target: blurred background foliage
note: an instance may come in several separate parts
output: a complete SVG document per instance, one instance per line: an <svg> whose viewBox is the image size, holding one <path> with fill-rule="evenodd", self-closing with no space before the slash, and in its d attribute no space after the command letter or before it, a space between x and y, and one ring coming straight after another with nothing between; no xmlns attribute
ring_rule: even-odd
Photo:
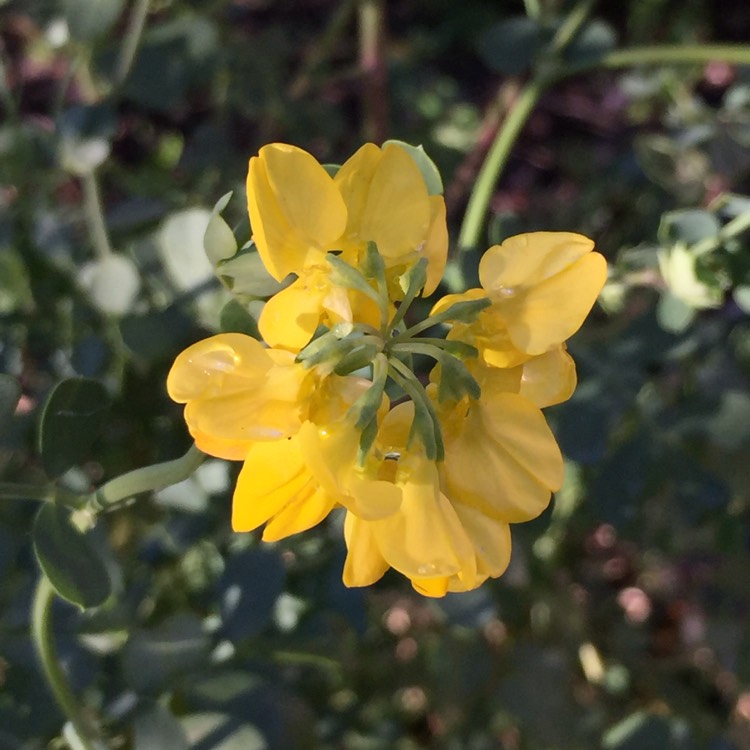
<svg viewBox="0 0 750 750"><path fill-rule="evenodd" d="M42 531L56 528L54 514L36 519L36 559L29 539L35 505L8 498L0 503L0 749L76 746L76 738L59 739L63 721L36 664L27 626L38 563L63 555L89 588L58 580L74 600L105 604L80 610L57 600L53 614L61 662L87 715L99 722L110 747L128 750L418 749L521 750L743 750L750 747L750 233L750 69L716 62L588 70L550 87L530 116L495 189L478 248L452 249L446 292L474 283L478 257L488 245L520 231L551 229L587 233L611 262L612 275L599 307L572 343L581 382L572 401L547 412L568 461L566 484L542 518L515 528L513 561L507 575L473 592L433 601L418 597L394 574L367 591L343 588L341 518L276 546L230 532L229 503L237 466L210 459L185 481L103 513L84 544ZM341 163L365 140L420 142L442 170L453 238L485 155L538 52L572 6L560 0L429 0L133 0L6 0L0 4L0 434L0 481L39 487L57 477L63 492L83 492L129 470L181 455L189 444L180 409L165 396L165 372L182 347L221 329L254 332L258 310L273 288L264 276L229 295L203 251L203 235L216 200L232 189L224 215L242 245L248 237L243 185L249 156L270 140L297 143L324 161ZM565 52L566 63L586 67L616 47L750 41L750 7L745 0L640 0L599 4ZM84 375L83 390L54 391L58 418L37 435L43 405L57 382ZM252 253L224 263L221 274L231 289L233 263L258 264Z"/></svg>

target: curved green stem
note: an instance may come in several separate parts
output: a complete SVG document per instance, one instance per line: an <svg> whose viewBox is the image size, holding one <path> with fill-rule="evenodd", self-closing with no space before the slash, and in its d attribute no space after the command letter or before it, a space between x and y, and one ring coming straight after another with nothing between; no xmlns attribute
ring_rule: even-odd
<svg viewBox="0 0 750 750"><path fill-rule="evenodd" d="M527 120L546 88L546 84L540 79L535 78L523 89L500 129L479 172L467 206L458 241L459 248L465 250L472 249L478 245L481 232L492 194L499 178L506 165L512 149Z"/></svg>
<svg viewBox="0 0 750 750"><path fill-rule="evenodd" d="M31 629L34 645L47 682L57 702L77 734L82 746L86 750L99 750L101 744L97 739L98 733L85 718L60 665L55 645L51 617L51 609L55 594L53 587L46 576L42 574L36 587L31 614Z"/></svg>
<svg viewBox="0 0 750 750"><path fill-rule="evenodd" d="M27 500L37 502L52 502L55 498L55 488L53 484L43 485L36 485L20 483L4 482L0 482L0 500Z"/></svg>
<svg viewBox="0 0 750 750"><path fill-rule="evenodd" d="M719 44L715 45L671 45L638 47L613 51L596 60L562 67L557 71L548 71L548 77L537 73L523 90L498 133L482 166L471 194L460 233L458 244L460 249L471 249L479 245L479 240L493 191L507 162L516 140L541 96L551 84L579 74L602 68L613 69L643 65L678 65L701 64L718 61L739 65L750 65L750 45Z"/></svg>
<svg viewBox="0 0 750 750"><path fill-rule="evenodd" d="M131 13L129 23L125 33L113 79L113 88L119 88L125 81L130 73L145 24L148 13L150 0L137 0Z"/></svg>
<svg viewBox="0 0 750 750"><path fill-rule="evenodd" d="M113 252L111 247L104 217L104 213L97 179L93 170L81 176L83 195L83 205L85 218L94 248L97 256L100 260L109 257Z"/></svg>
<svg viewBox="0 0 750 750"><path fill-rule="evenodd" d="M163 488L175 484L188 478L199 467L206 456L193 444L188 451L180 458L134 470L111 480L98 489L91 497L90 502L93 510L101 510L116 503L139 494Z"/></svg>

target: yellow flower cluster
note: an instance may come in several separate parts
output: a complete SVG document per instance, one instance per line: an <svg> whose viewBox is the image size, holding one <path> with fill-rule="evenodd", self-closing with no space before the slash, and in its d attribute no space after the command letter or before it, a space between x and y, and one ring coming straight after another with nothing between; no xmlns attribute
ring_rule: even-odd
<svg viewBox="0 0 750 750"><path fill-rule="evenodd" d="M585 236L542 232L515 236L485 252L479 267L481 288L440 298L427 319L408 325L404 317L415 297L435 291L445 270L448 244L444 199L425 154L404 144L364 145L333 175L304 150L284 144L268 144L250 162L246 190L254 243L267 271L277 280L294 279L266 302L258 323L265 344L243 334L223 333L195 344L179 355L167 377L171 398L185 404L185 421L200 450L217 457L244 461L233 498L233 529L246 532L265 524L263 540L274 541L317 525L335 507L346 508L344 531L348 551L343 580L349 586L371 585L391 567L409 578L415 589L428 596L470 590L505 571L511 554L510 526L541 514L562 482L564 462L540 408L569 399L576 384L575 367L564 343L583 323L606 279L606 262ZM413 355L427 355L437 363L425 384L410 367ZM446 338L419 337L439 323L450 327Z"/></svg>

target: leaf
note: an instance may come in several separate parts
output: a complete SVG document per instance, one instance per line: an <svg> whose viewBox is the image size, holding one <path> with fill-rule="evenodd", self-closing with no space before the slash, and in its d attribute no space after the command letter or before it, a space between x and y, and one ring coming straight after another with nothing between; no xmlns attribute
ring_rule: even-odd
<svg viewBox="0 0 750 750"><path fill-rule="evenodd" d="M216 272L234 295L258 297L269 297L284 288L284 284L275 280L267 271L258 253L254 249L242 251L228 260L218 264Z"/></svg>
<svg viewBox="0 0 750 750"><path fill-rule="evenodd" d="M111 592L111 580L104 563L87 536L73 525L70 512L62 507L52 503L44 503L37 514L32 531L34 550L38 563L59 596L83 609L98 606L107 600Z"/></svg>
<svg viewBox="0 0 750 750"><path fill-rule="evenodd" d="M271 620L275 603L283 588L286 576L284 565L277 551L261 549L250 549L231 557L218 584L224 632L228 638L235 642L259 634Z"/></svg>
<svg viewBox="0 0 750 750"><path fill-rule="evenodd" d="M101 312L109 315L122 316L130 310L140 290L141 285L139 272L132 260L121 254L114 253L106 257L89 262L82 267L79 273L78 281L89 297L92 304Z"/></svg>
<svg viewBox="0 0 750 750"><path fill-rule="evenodd" d="M86 457L90 448L106 420L109 403L109 397L103 385L97 381L86 378L73 378L60 382L51 392L42 411L39 435L39 443L42 462L46 472L52 478L58 477L75 464Z"/></svg>
<svg viewBox="0 0 750 750"><path fill-rule="evenodd" d="M526 16L518 16L506 19L491 27L479 40L478 52L489 68L505 75L518 75L530 68L541 48L543 39L543 30L536 21Z"/></svg>
<svg viewBox="0 0 750 750"><path fill-rule="evenodd" d="M739 285L733 290L732 294L734 301L741 310L746 314L750 314L750 285Z"/></svg>
<svg viewBox="0 0 750 750"><path fill-rule="evenodd" d="M259 314L254 317L248 308L236 299L231 299L223 306L220 316L220 327L223 332L232 332L243 333L254 338L260 339L260 335L257 323L257 318ZM257 306L263 303L256 302Z"/></svg>
<svg viewBox="0 0 750 750"><path fill-rule="evenodd" d="M4 430L5 426L9 424L12 418L21 395L21 388L16 378L0 372L0 430Z"/></svg>
<svg viewBox="0 0 750 750"><path fill-rule="evenodd" d="M229 715L214 712L196 714L185 717L181 722L189 741L191 750L234 750L267 750L268 746L261 733L254 727L248 724L244 724L238 719Z"/></svg>
<svg viewBox="0 0 750 750"><path fill-rule="evenodd" d="M226 208L232 196L232 190L220 198L212 210L204 235L203 242L204 249L209 260L214 264L230 258L236 254L238 247L237 242L230 227L221 216L221 212Z"/></svg>
<svg viewBox="0 0 750 750"><path fill-rule="evenodd" d="M199 619L193 615L179 614L169 618L158 627L150 630L139 630L130 639L124 648L123 665L125 679L136 690L150 693L159 691L177 677L204 664L208 656L209 642Z"/></svg>
<svg viewBox="0 0 750 750"><path fill-rule="evenodd" d="M157 244L160 257L166 273L172 283L181 291L190 291L200 286L213 277L213 267L204 250L203 239L212 215L206 208L191 208L173 213L166 219L157 235Z"/></svg>
<svg viewBox="0 0 750 750"><path fill-rule="evenodd" d="M566 49L564 56L568 62L576 64L596 62L617 46L617 34L611 25L600 19L594 19L583 27Z"/></svg>
<svg viewBox="0 0 750 750"><path fill-rule="evenodd" d="M428 190L429 195L443 195L443 185L441 176L437 167L431 158L426 153L422 145L415 146L399 140L389 139L382 144L383 148L389 144L393 144L399 146L408 152L415 162L420 170Z"/></svg>
<svg viewBox="0 0 750 750"><path fill-rule="evenodd" d="M186 735L180 723L167 709L160 705L155 705L147 711L137 716L133 725L133 750L188 750L189 746Z"/></svg>
<svg viewBox="0 0 750 750"><path fill-rule="evenodd" d="M666 292L660 297L657 307L657 319L661 327L666 331L674 333L680 333L686 330L695 317L695 309L679 298L674 295L670 292Z"/></svg>
<svg viewBox="0 0 750 750"><path fill-rule="evenodd" d="M105 34L115 24L123 9L126 0L61 0L61 7L71 34L77 41L90 42Z"/></svg>
<svg viewBox="0 0 750 750"><path fill-rule="evenodd" d="M658 236L661 244L668 245L680 242L689 246L704 239L716 237L720 229L720 223L714 214L708 211L700 209L684 209L664 214L658 230Z"/></svg>

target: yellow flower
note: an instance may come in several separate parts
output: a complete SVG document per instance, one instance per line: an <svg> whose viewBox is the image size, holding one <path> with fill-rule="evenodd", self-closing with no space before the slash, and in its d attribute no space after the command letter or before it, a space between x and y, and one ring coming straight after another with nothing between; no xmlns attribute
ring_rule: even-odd
<svg viewBox="0 0 750 750"><path fill-rule="evenodd" d="M447 296L438 302L432 313L443 311L456 302L488 297L492 304L480 313L476 321L470 324L455 323L448 338L470 342L478 347L485 362L493 367L514 367L561 344L578 330L594 303L606 279L607 268L605 258L593 251L593 242L581 235L562 232L538 232L511 237L503 243L489 248L480 261L479 276L482 289L473 289L463 294Z"/></svg>
<svg viewBox="0 0 750 750"><path fill-rule="evenodd" d="M466 403L454 406L446 426L446 460L444 466L427 459L421 446L406 447L414 409L412 402L399 404L384 418L373 453L389 457L380 466L380 481L389 481L401 489L401 503L393 514L377 519L366 519L350 511L345 522L345 535L348 551L343 580L347 586L370 585L391 566L410 579L416 589L427 596L442 596L448 591L466 591L477 587L489 577L498 577L506 570L510 557L510 523L534 518L548 505L551 490L559 486L562 476L562 459L541 413L525 399L513 393L503 393L484 404L474 401L468 411Z"/></svg>
<svg viewBox="0 0 750 750"><path fill-rule="evenodd" d="M167 390L173 400L186 404L184 416L190 432L199 448L209 454L228 459L244 458L243 452L253 441L276 440L298 433L305 416L305 397L311 386L309 382L310 373L294 361L294 355L289 352L265 348L260 342L244 334L227 333L214 336L192 345L177 357L168 375Z"/></svg>
<svg viewBox="0 0 750 750"><path fill-rule="evenodd" d="M321 376L294 362L294 355L286 351L267 349L255 340L242 334L228 333L215 336L193 345L178 356L168 376L168 392L173 399L186 404L185 419L198 447L206 453L231 460L245 460L233 496L232 526L235 531L250 531L267 522L263 539L273 541L317 525L341 500L350 507L357 507L338 488L335 481L310 470L318 455L308 455L306 434L335 434L349 452L336 458L354 462L360 434L348 413L353 403L372 384L359 377Z"/></svg>
<svg viewBox="0 0 750 750"><path fill-rule="evenodd" d="M332 280L332 270L325 257L327 252L339 252L341 259L356 267L361 263L369 241L376 243L386 267L393 299L404 296L395 279L424 256L428 261L425 295L436 289L445 267L448 240L443 196L430 196L418 166L405 149L391 143L383 149L369 143L358 150L332 178L311 155L296 147L271 143L250 160L247 184L249 215L258 252L270 274L280 281L292 272L299 278L289 287L271 298L260 316L259 327L265 340L271 345L297 352L307 343L318 325L359 322L379 326L380 320L378 306L360 292L342 288Z"/></svg>

